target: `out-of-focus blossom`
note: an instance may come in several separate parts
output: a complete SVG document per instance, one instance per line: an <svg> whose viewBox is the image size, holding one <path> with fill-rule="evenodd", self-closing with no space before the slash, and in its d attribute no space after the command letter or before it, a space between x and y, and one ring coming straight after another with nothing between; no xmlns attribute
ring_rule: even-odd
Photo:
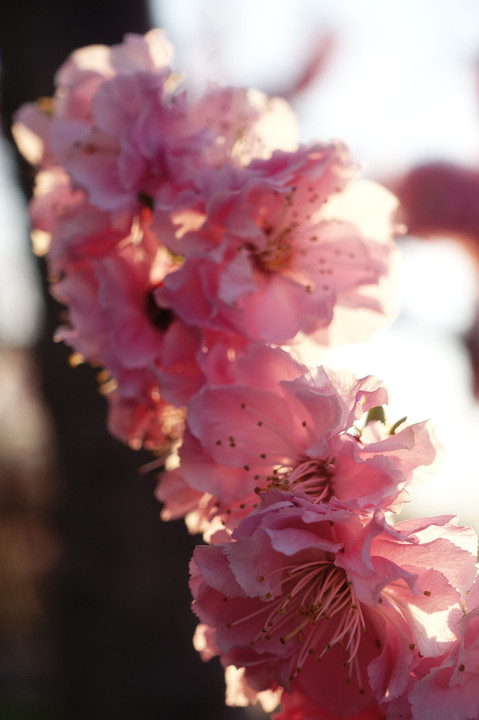
<svg viewBox="0 0 479 720"><path fill-rule="evenodd" d="M444 162L434 162L414 167L402 176L389 183L400 201L400 215L410 234L420 238L449 237L461 243L467 250L479 270L479 205L477 199L479 195L479 170L473 167L466 167ZM472 391L477 399L479 395L479 312L476 307L475 318L471 326L464 336L464 342L469 355L472 374Z"/></svg>
<svg viewBox="0 0 479 720"><path fill-rule="evenodd" d="M319 332L327 345L339 326L341 334L350 339L372 330L363 314L381 319L392 317L391 278L394 254L391 215L396 202L386 190L354 180L357 170L344 147L336 143L298 146L297 122L287 102L258 91L212 86L199 95L180 88L178 74L171 68L172 49L163 32L155 29L144 36L127 35L123 43L110 48L99 44L74 51L57 72L55 97L22 107L13 128L19 147L38 170L31 212L36 251L46 255L55 297L69 307L69 324L57 332L84 360L104 367L118 391L110 408L110 428L143 427L160 400L183 406L206 379L202 364L211 369L218 359L217 344L231 353L253 340L278 344ZM342 310L361 312L360 322L343 319ZM371 202L380 231L370 228ZM361 189L359 203L354 201L355 189Z"/></svg>
<svg viewBox="0 0 479 720"><path fill-rule="evenodd" d="M224 164L241 167L255 157L268 157L274 149L293 150L297 145L297 121L287 103L279 98L273 99L258 91L235 88L209 88L200 98L191 98L178 89L180 77L171 69L172 49L162 30L152 30L144 36L127 35L123 44L112 46L89 46L73 52L56 74L56 93L52 99L23 106L17 114L13 129L18 145L29 161L44 170L59 165L68 173L75 189L80 188L85 191L91 204L120 218L139 211L143 205L170 204L176 195L188 194L189 201L205 199L203 181Z"/></svg>
<svg viewBox="0 0 479 720"><path fill-rule="evenodd" d="M441 236L450 236L464 240L478 258L479 226L479 210L477 200L479 192L479 170L442 162L436 162L415 167L391 184L399 200L401 209L401 218L406 225L409 233L420 237Z"/></svg>
<svg viewBox="0 0 479 720"><path fill-rule="evenodd" d="M151 447L160 426L166 400L176 406L182 406L201 385L202 373L195 359L202 342L200 331L196 328L187 327L170 312L156 306L153 296L154 289L168 271L175 267L174 261L147 231L145 227L136 237L129 236L108 253L95 257L93 252L89 255L82 249L83 258L69 263L67 273L51 286L54 296L69 307L69 324L59 327L56 337L67 342L75 351L78 357L104 369L108 381L105 391L109 404L109 426L114 434L136 446L140 437L149 438L147 445Z"/></svg>
<svg viewBox="0 0 479 720"><path fill-rule="evenodd" d="M289 85L275 88L275 94L286 98L291 102L293 101L304 92L309 90L314 83L323 75L331 58L336 48L337 38L332 32L320 33L314 38L305 61L298 76Z"/></svg>

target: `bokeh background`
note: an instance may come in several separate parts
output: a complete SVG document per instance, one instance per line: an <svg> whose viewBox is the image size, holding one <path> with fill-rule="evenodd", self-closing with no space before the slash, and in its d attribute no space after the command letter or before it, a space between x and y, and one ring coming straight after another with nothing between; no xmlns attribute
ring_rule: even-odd
<svg viewBox="0 0 479 720"><path fill-rule="evenodd" d="M410 233L401 238L400 316L391 328L361 346L348 346L328 354L327 362L383 378L391 391L390 419L433 420L445 451L442 471L416 490L405 516L455 514L479 531L479 405L477 401L479 357L478 286L479 196L479 6L476 0L328 0L115 0L50 1L17 0L0 8L1 101L3 134L0 149L0 720L207 720L261 718L260 710L224 709L222 673L217 663L203 664L190 644L195 622L189 608L187 565L195 540L187 535L182 523L161 524L154 494L155 477L137 472L149 456L128 449L106 434L104 405L92 367L69 368L68 349L51 341L61 309L49 298L44 264L30 252L27 206L33 175L14 150L9 130L12 113L25 101L52 94L54 72L73 49L86 44L120 42L124 34L164 26L176 49L176 65L193 88L210 81L256 87L289 98L299 117L303 141L336 138L346 141L366 177L385 183L399 194Z"/></svg>

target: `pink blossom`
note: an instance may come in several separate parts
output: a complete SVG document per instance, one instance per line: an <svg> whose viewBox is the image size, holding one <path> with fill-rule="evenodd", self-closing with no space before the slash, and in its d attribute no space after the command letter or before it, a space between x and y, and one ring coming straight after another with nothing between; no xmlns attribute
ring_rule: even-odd
<svg viewBox="0 0 479 720"><path fill-rule="evenodd" d="M251 162L255 159L268 159L277 149L293 153L298 147L297 120L288 104L280 98L272 98L257 90L232 87L211 86L199 97L190 97L185 106L186 117L183 130L176 125L174 132L186 134L196 139L196 145L190 153L184 139L169 157L171 173L176 180L176 185L169 183L158 187L154 197L155 211L155 231L174 252L188 255L193 249L208 250L216 243L215 232L207 222L209 202L213 196L232 193L244 186L248 179L259 175Z"/></svg>
<svg viewBox="0 0 479 720"><path fill-rule="evenodd" d="M283 693L280 712L276 713L272 716L272 720L344 720L344 716L328 712L302 693L298 692L291 693L293 694ZM377 703L373 702L370 706L366 708L362 711L353 715L348 715L348 720L383 720L387 717L378 707Z"/></svg>
<svg viewBox="0 0 479 720"><path fill-rule="evenodd" d="M181 124L185 116L185 95L175 93L177 83L169 66L172 56L171 48L163 32L156 30L142 36L126 35L124 43L109 48L105 46L89 46L73 52L56 74L57 90L48 107L43 103L38 110L27 104L17 114L14 130L19 147L41 167L62 166L71 177L74 187L83 189L87 194L90 203L100 209L128 215L138 211L142 204L150 205L159 184L170 181L169 152L185 154L186 147L192 144L191 159L198 150L200 139L183 131Z"/></svg>
<svg viewBox="0 0 479 720"><path fill-rule="evenodd" d="M52 103L50 97L33 103L26 103L15 113L15 120L12 126L12 134L19 150L29 163L38 167L50 167L54 162L48 143L48 135L51 121Z"/></svg>
<svg viewBox="0 0 479 720"><path fill-rule="evenodd" d="M105 45L93 45L74 50L55 74L56 95L51 99L42 99L35 104L25 104L16 114L13 130L17 144L30 162L44 166L48 166L53 162L49 147L51 124L56 117L69 118L79 124L91 125L91 105L93 97L100 86L117 75L132 76L142 73L149 74L161 74L167 70L173 55L172 49L163 31L155 29L143 36L132 34L126 35L123 43L109 47ZM32 153L32 143L36 137L36 147Z"/></svg>
<svg viewBox="0 0 479 720"><path fill-rule="evenodd" d="M101 85L94 95L90 112L92 119L89 123L82 123L70 118L57 118L52 122L50 143L56 160L67 170L76 186L83 188L87 193L91 202L101 209L116 211L137 211L144 198L151 198L156 191L158 184L170 180L167 157L171 141L177 139L172 128L180 122L185 111L180 102L171 104L163 98L164 85L169 75L148 75L143 73L138 76L120 75Z"/></svg>
<svg viewBox="0 0 479 720"><path fill-rule="evenodd" d="M76 261L104 256L125 240L130 235L131 223L119 222L115 225L110 214L91 205L88 201L84 192L80 190L73 190L69 178L61 168L54 167L39 173L36 178L34 196L30 204L30 214L33 227L32 236L35 252L39 255L47 255L49 269L53 277L66 271L70 265Z"/></svg>
<svg viewBox="0 0 479 720"><path fill-rule="evenodd" d="M191 568L191 588L194 599L193 609L203 624L213 629L211 650L219 654L222 664L245 668L245 680L256 692L283 687L286 691L300 692L331 715L349 716L367 711L377 703L382 707L402 694L416 665L425 658L440 658L455 645L454 623L462 613L461 598L474 577L477 538L470 528L460 528L449 518L433 518L389 527L380 513L363 517L339 502L312 504L304 495L273 490L263 494L258 509L240 522L229 542L196 548Z"/></svg>
<svg viewBox="0 0 479 720"><path fill-rule="evenodd" d="M387 392L379 379L369 376L358 380L348 371L336 372L322 367L310 374L281 350L265 349L258 343L245 352L239 361L230 364L230 375L215 386L205 386L190 400L184 442L180 451L182 475L187 484L196 491L211 494L218 503L217 511L229 526L258 502L258 493L275 487L287 491L294 489L306 493L313 502L327 501L334 497L366 510L379 507L397 512L409 497L407 490L412 481L426 469L432 469L436 458L437 445L429 423L402 424L390 435L390 429L378 422L368 424L361 430L359 425L369 409L387 402ZM166 475L161 483L169 482Z"/></svg>
<svg viewBox="0 0 479 720"><path fill-rule="evenodd" d="M381 233L371 238L366 232L367 216L348 212L348 202L336 202L357 171L343 146L318 145L301 148L294 153L275 152L269 160L254 160L248 166L242 186L213 193L205 209L206 218L202 228L185 233L183 228L178 239L164 239L174 252L186 252L186 261L178 274L169 278L157 294L157 302L165 307L174 307L186 322L223 330L232 329L250 338L278 344L292 340L299 332L311 334L332 324L336 306L365 308L374 314L391 313L387 291L381 298L374 297L379 279L390 276L394 252L391 240L392 227L390 218L394 203L390 195L378 187L357 185L367 194L362 204L374 204L374 213L383 220Z"/></svg>
<svg viewBox="0 0 479 720"><path fill-rule="evenodd" d="M88 80L91 76L107 79L113 77L117 74L131 74L139 71L152 72L158 72L169 66L173 57L173 50L163 30L153 29L143 36L135 34L126 34L124 42L113 46L99 45L92 45L75 50L57 72L55 79L57 86L75 87L80 81Z"/></svg>
<svg viewBox="0 0 479 720"><path fill-rule="evenodd" d="M175 254L176 272L168 271L155 290L155 305L203 333L228 333L279 345L305 333L330 334L340 312L348 307L378 318L392 315L385 282L390 276L393 252L391 214L394 203L391 194L370 186L359 204L364 212L354 212L350 188L364 188L364 184L350 182L358 171L343 145L329 143L298 147L296 122L288 105L281 99L269 98L258 91L213 87L194 98L178 88L177 77L170 66L172 51L163 33L153 31L142 37L129 34L121 45L84 47L71 55L56 74L56 93L50 101L23 107L18 114L14 129L20 147L40 171L31 212L36 237L49 244L49 264L54 273L90 256L106 258L153 213L149 229L159 243ZM382 230L370 229L368 203L372 204ZM347 337L354 334L361 323L340 322Z"/></svg>
<svg viewBox="0 0 479 720"><path fill-rule="evenodd" d="M194 358L201 345L201 336L197 328L186 328L172 313L157 307L153 298L154 289L167 273L175 269L175 263L144 227L137 237L130 237L126 243L102 257L93 257L70 266L68 274L54 286L55 295L69 305L73 329L59 328L58 337L65 340L88 360L104 365L114 377L125 395L132 397L142 397L152 381L162 377L162 391L168 393L166 376L178 374L182 376L183 390L178 391L173 377L171 395L182 395L175 404L181 405L199 386L197 379L201 374ZM88 353L88 345L92 340L100 348L99 356Z"/></svg>
<svg viewBox="0 0 479 720"><path fill-rule="evenodd" d="M184 410L164 401L159 395L153 394L147 403L143 404L139 399L123 397L114 385L107 383L101 388L108 402L108 412L107 425L110 433L128 445L133 449L138 450L142 447L153 452L164 462L181 441L184 427ZM160 461L157 466L161 465Z"/></svg>
<svg viewBox="0 0 479 720"><path fill-rule="evenodd" d="M473 589L467 597L465 613L456 624L461 636L456 646L439 667L435 668L416 683L410 695L413 720L477 720L479 705L479 686L478 682L479 666L479 583L476 579Z"/></svg>
<svg viewBox="0 0 479 720"><path fill-rule="evenodd" d="M259 90L230 87L224 87L212 85L198 97L191 100L188 105L188 124L192 133L207 130L208 138L203 147L203 162L206 167L218 170L226 163L239 167L246 166L255 158L269 158L276 150L293 151L297 149L299 138L298 121L289 104L281 98L269 96ZM210 172L210 179L214 179Z"/></svg>
<svg viewBox="0 0 479 720"><path fill-rule="evenodd" d="M270 712L276 709L283 693L282 688L279 687L274 690L267 690L259 693L254 691L248 684L245 679L245 669L230 665L225 668L225 674L226 694L225 699L226 705L238 707L238 706L245 707L249 705L259 703L265 712ZM200 625L197 627L205 633L205 649L201 654L203 660L210 659L206 656L212 647L211 643L212 639L209 633L209 629ZM198 631L196 631L194 640L195 648L198 649Z"/></svg>
<svg viewBox="0 0 479 720"><path fill-rule="evenodd" d="M176 268L175 262L148 231L149 224L145 223L107 252L96 256L80 243L69 251L68 272L52 286L52 292L58 300L69 307L69 324L60 327L55 337L68 343L83 360L104 368L103 376L107 381L104 391L109 402L109 426L114 434L136 446L140 437L152 448L157 437L160 447L164 445L163 417L171 405L182 406L203 383L203 374L196 359L203 342L199 329L186 327L172 312L157 307L153 298L153 290L166 274ZM80 215L79 222L88 223L88 216Z"/></svg>
<svg viewBox="0 0 479 720"><path fill-rule="evenodd" d="M127 35L123 43L110 48L98 45L82 48L72 53L56 74L56 93L50 100L23 106L17 114L13 129L18 145L29 161L44 169L60 165L69 175L75 188L84 189L92 205L121 217L136 212L144 205L151 207L155 203L170 210L177 202L176 195L187 196L187 205L204 202L211 189L211 182L224 164L239 168L248 164L253 157L269 157L274 149L293 150L297 145L297 121L287 103L280 98L269 98L258 91L233 88L210 88L199 97L191 98L178 89L178 76L171 70L172 50L163 32L156 29L144 35Z"/></svg>
<svg viewBox="0 0 479 720"><path fill-rule="evenodd" d="M155 492L157 499L164 504L161 514L163 520L167 521L184 517L191 533L201 532L204 528L205 518L213 514L213 498L206 494L193 490L186 482L177 467L168 471L168 482L160 482Z"/></svg>

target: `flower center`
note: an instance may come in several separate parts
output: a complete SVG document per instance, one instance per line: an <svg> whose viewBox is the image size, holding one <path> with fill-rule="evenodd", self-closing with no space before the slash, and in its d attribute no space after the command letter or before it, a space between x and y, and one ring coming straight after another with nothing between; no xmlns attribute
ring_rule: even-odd
<svg viewBox="0 0 479 720"><path fill-rule="evenodd" d="M329 558L283 567L270 573L269 577L281 572L282 577L277 586L264 595L263 607L230 625L236 625L257 615L266 614L265 623L251 644L264 643L276 637L284 645L290 645L294 660L291 681L299 673L306 660L315 658L317 662L335 645L341 647L346 657L343 666L348 669L349 682L353 669L359 678L359 664L356 657L362 635L366 630L364 620L359 602L344 569L337 567ZM281 588L281 594L274 598L274 590ZM267 577L260 577L259 581L264 582Z"/></svg>
<svg viewBox="0 0 479 720"><path fill-rule="evenodd" d="M287 492L299 491L305 493L315 503L328 502L333 494L333 487L332 483L335 470L334 458L320 459L322 458L305 460L292 469L286 466L275 468L272 473L265 478L265 486L256 488L256 493L275 489Z"/></svg>
<svg viewBox="0 0 479 720"><path fill-rule="evenodd" d="M330 459L325 460L319 459L309 460L302 463L292 470L287 479L288 485L291 490L300 491L308 495L314 503L328 502L333 494L332 481L335 469L334 459Z"/></svg>
<svg viewBox="0 0 479 720"><path fill-rule="evenodd" d="M273 489L285 492L295 492L299 491L306 494L313 503L329 502L334 493L333 480L335 469L335 462L333 457L326 459L313 459L304 461L292 469L286 465L275 467L270 475L254 476L260 483L251 494L246 496L240 501L230 503L220 511L230 518L234 518L238 521L258 506L258 496ZM249 470L249 466L244 468Z"/></svg>
<svg viewBox="0 0 479 720"><path fill-rule="evenodd" d="M260 251L256 249L253 254L253 260L257 269L264 273L277 272L288 266L292 256L293 249L289 239L292 228L288 226L275 231L271 226L267 225L263 227L263 231L267 237L266 247Z"/></svg>
<svg viewBox="0 0 479 720"><path fill-rule="evenodd" d="M296 188L292 187L287 196L279 197L280 206L274 209L265 207L261 208L260 213L259 225L264 235L264 245L260 248L252 244L247 244L246 247L249 251L254 265L260 272L267 273L279 272L290 266L294 251L292 236L299 224L297 220L289 218Z"/></svg>

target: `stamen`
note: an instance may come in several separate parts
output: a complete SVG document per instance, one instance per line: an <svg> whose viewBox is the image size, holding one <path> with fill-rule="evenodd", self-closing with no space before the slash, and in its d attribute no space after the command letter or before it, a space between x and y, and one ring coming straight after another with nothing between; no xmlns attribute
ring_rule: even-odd
<svg viewBox="0 0 479 720"><path fill-rule="evenodd" d="M360 667L357 657L362 635L366 629L360 605L356 598L352 585L343 569L335 566L329 557L298 565L282 566L260 576L257 581L262 583L278 574L278 581L269 586L269 591L263 596L265 600L258 609L231 623L232 627L264 614L265 620L260 631L251 643L267 642L274 636L284 645L296 641L298 649L295 653L296 675L310 657L319 663L325 653L337 644L348 655L344 665L348 670L348 681L355 674L359 687L361 687ZM329 622L333 617L338 621L333 626Z"/></svg>
<svg viewBox="0 0 479 720"><path fill-rule="evenodd" d="M333 494L332 481L335 469L334 460L330 459L305 460L292 470L288 478L288 485L296 491L301 491L308 495L315 503L327 502Z"/></svg>

